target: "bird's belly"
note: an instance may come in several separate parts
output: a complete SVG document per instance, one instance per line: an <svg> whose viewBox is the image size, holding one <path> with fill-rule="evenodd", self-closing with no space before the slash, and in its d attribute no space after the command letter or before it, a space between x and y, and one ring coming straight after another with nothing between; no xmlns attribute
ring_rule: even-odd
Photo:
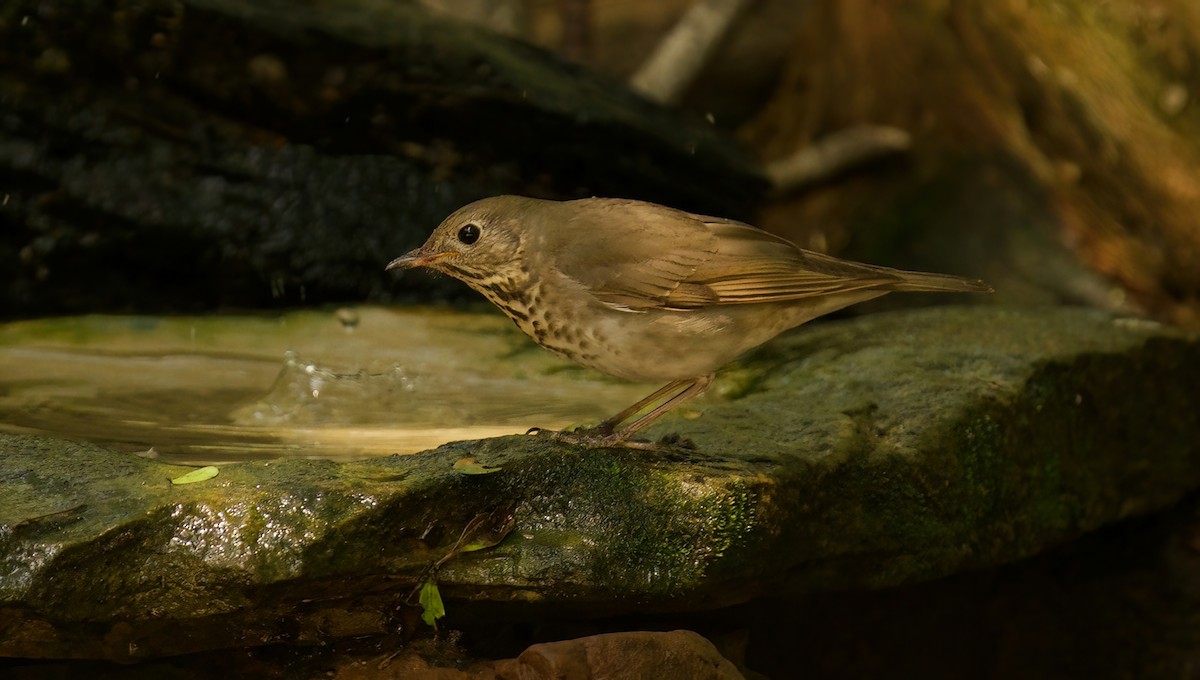
<svg viewBox="0 0 1200 680"><path fill-rule="evenodd" d="M719 310L708 309L689 312L655 311L636 313L610 311L581 332L583 349L573 354L548 345L551 350L588 367L625 379L642 382L662 382L692 378L712 373L744 352L768 340L780 331L762 316L763 309L729 307Z"/></svg>
<svg viewBox="0 0 1200 680"><path fill-rule="evenodd" d="M882 294L877 291L862 291L801 302L718 305L687 311L654 310L640 311L621 311L601 304L588 296L559 295L556 287L544 287L534 281L526 298L529 304L520 311L493 299L511 317L518 327L542 346L567 359L610 375L638 382L663 382L688 379L711 374L743 353L769 340L783 331L844 306Z"/></svg>

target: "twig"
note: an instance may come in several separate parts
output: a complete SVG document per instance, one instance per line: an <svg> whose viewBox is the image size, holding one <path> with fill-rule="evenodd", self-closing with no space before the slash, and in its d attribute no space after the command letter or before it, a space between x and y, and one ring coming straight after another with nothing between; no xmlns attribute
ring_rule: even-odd
<svg viewBox="0 0 1200 680"><path fill-rule="evenodd" d="M827 180L857 166L888 156L905 152L911 147L911 137L906 131L893 127L863 125L840 131L823 138L787 157L767 164L765 171L776 194L788 193Z"/></svg>
<svg viewBox="0 0 1200 680"><path fill-rule="evenodd" d="M676 25L659 43L655 51L630 79L630 86L652 100L667 104L676 102L693 82L715 53L725 36L751 0L699 0L687 12Z"/></svg>

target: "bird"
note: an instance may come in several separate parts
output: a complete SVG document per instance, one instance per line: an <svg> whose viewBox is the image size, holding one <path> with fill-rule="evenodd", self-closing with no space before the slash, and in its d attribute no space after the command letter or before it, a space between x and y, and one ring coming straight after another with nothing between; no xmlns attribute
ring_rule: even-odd
<svg viewBox="0 0 1200 680"><path fill-rule="evenodd" d="M453 212L435 228L424 244L387 263L386 270L424 268L454 277L491 301L537 344L570 361L629 381L666 383L660 389L595 426L551 435L584 446L653 448L630 438L676 406L705 392L719 368L779 334L828 313L893 292L992 292L983 281L942 274L913 272L849 261L803 249L783 238L742 222L692 213L649 202L618 198L590 198L562 201L503 195L478 200Z"/></svg>

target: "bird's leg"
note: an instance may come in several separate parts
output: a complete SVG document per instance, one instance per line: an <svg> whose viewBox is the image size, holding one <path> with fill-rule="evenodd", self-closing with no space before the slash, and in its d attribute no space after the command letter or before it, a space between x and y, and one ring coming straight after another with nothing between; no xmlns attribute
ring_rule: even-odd
<svg viewBox="0 0 1200 680"><path fill-rule="evenodd" d="M627 418L645 405L667 393L671 388L684 387L680 391L665 402L639 418L626 427L605 437L603 443L607 445L613 445L626 442L630 436L659 418L667 412L684 402L703 393L710 385L715 375L710 374L690 380L675 381L657 392L602 424L615 420L614 425Z"/></svg>
<svg viewBox="0 0 1200 680"><path fill-rule="evenodd" d="M585 446L615 446L620 445L636 448L654 448L653 444L627 441L629 437L683 402L704 392L713 381L713 374L690 379L673 381L594 427L572 431L550 432L535 428L530 429L529 434L545 434L563 442ZM617 426L648 406L667 395L672 395L664 402L651 410L621 430L617 430Z"/></svg>
<svg viewBox="0 0 1200 680"><path fill-rule="evenodd" d="M592 428L586 428L587 432L604 436L613 435L618 425L640 411L648 405L657 401L667 395L693 382L689 380L677 380L671 382Z"/></svg>

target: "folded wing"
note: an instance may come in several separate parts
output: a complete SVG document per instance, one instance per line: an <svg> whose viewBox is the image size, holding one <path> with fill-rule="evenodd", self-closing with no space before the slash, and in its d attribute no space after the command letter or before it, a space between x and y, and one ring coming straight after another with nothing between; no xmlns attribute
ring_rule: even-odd
<svg viewBox="0 0 1200 680"><path fill-rule="evenodd" d="M628 229L579 228L567 235L584 247L563 248L556 264L561 272L583 283L600 302L615 308L634 312L655 309L686 311L713 305L791 301L868 289L946 291L986 291L991 289L979 282L946 275L915 273L850 262L800 249L788 241L740 222L692 214L650 204L612 199L577 201L593 214L576 226L637 222L641 229L632 235Z"/></svg>

